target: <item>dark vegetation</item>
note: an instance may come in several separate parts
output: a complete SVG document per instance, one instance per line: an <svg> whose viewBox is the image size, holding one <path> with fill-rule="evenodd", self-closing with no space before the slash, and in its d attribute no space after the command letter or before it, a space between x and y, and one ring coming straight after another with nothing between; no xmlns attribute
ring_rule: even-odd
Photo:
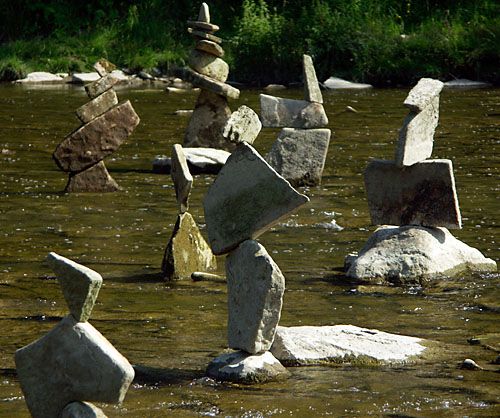
<svg viewBox="0 0 500 418"><path fill-rule="evenodd" d="M298 81L301 73L301 56L305 52L313 56L319 79L323 80L332 75L378 85L412 84L422 75L447 80L455 78L479 79L500 84L500 2L496 0L417 0L214 0L209 2L212 22L222 27L218 33L225 41L226 61L231 65L230 79L254 85ZM0 79L7 80L18 78L28 71L75 72L89 70L97 59L104 56L121 67L132 71L157 69L166 72L171 65L185 65L188 53L194 43L186 28L186 20L196 20L201 0L89 0L81 2L69 2L65 0L0 0Z"/></svg>

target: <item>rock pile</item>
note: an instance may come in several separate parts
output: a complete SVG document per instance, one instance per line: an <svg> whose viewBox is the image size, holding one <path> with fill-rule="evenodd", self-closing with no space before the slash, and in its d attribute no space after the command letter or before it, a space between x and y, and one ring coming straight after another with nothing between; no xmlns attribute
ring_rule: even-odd
<svg viewBox="0 0 500 418"><path fill-rule="evenodd" d="M121 403L134 377L134 370L125 357L120 354L103 335L87 321L92 310L102 283L102 278L97 272L51 252L46 259L55 272L71 313L48 333L38 340L16 351L15 358L18 377L31 415L35 418L52 418L82 416L105 416L100 409L87 402ZM77 415L83 412L87 415Z"/></svg>
<svg viewBox="0 0 500 418"><path fill-rule="evenodd" d="M496 270L496 262L486 258L478 251L455 239L446 228L461 228L461 220L451 160L440 159L428 160L432 153L434 133L439 119L439 96L444 84L437 80L422 78L410 92L404 103L410 111L403 123L394 160L373 160L364 171L365 183L372 224L397 226L384 226L375 231L357 257L346 257L347 277L378 282L415 283L434 276L455 274L466 269L484 271Z"/></svg>
<svg viewBox="0 0 500 418"><path fill-rule="evenodd" d="M203 201L210 245L214 253L219 255L228 253L226 260L226 274L228 290L228 343L231 348L238 351L219 356L208 365L207 374L218 379L244 383L262 382L282 376L288 373L278 360L269 352L281 314L282 300L285 287L285 279L279 268L256 238L272 226L309 201L307 196L300 194L263 159L251 145L260 130L260 123L251 109L242 106L228 121L223 132L231 140L238 144L210 187Z"/></svg>
<svg viewBox="0 0 500 418"><path fill-rule="evenodd" d="M283 128L278 137L271 147L265 159L273 168L294 186L307 185L311 186L320 184L329 144L331 133L330 129L316 129L329 123L322 104L323 100L311 56L303 55L303 74L305 90L305 100L295 100L276 97L260 94L261 118L264 127L279 127Z"/></svg>
<svg viewBox="0 0 500 418"><path fill-rule="evenodd" d="M83 124L60 143L53 154L53 158L61 170L69 172L69 179L64 192L107 192L116 191L119 187L115 180L110 176L102 160L114 152L128 137L141 121L128 100L119 104L113 86L119 81L109 73L114 67L110 62L102 58L93 66L101 77L97 80L84 87L91 101L76 110L76 114Z"/></svg>
<svg viewBox="0 0 500 418"><path fill-rule="evenodd" d="M190 54L188 63L192 70L176 67L171 69L170 74L191 83L201 89L192 115L188 123L183 145L187 147L209 147L223 149L230 151L234 149L235 145L223 137L221 133L224 126L231 113L227 98L237 99L239 95L239 90L225 83L229 72L229 65L221 59L225 53L221 47L222 39L213 34L220 28L211 23L209 9L207 3L202 3L197 21L188 21L188 32L194 36L196 41L195 49Z"/></svg>
<svg viewBox="0 0 500 418"><path fill-rule="evenodd" d="M165 252L161 268L167 280L172 280L189 279L192 273L200 271L207 271L216 267L216 260L209 246L201 234L192 216L188 211L189 207L188 201L193 181L181 144L175 144L172 149L171 168L171 174L175 189L177 201L179 209L179 214L171 237Z"/></svg>

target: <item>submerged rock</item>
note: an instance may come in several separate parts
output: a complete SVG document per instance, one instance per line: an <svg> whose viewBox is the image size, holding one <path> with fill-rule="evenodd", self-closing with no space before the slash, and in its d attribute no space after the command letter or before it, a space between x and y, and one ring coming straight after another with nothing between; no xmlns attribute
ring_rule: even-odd
<svg viewBox="0 0 500 418"><path fill-rule="evenodd" d="M179 144L174 144L172 148L171 170L171 174L175 189L177 202L180 214L188 211L189 205L189 197L193 182L193 178L188 167L186 158L181 145Z"/></svg>
<svg viewBox="0 0 500 418"><path fill-rule="evenodd" d="M372 88L373 86L369 84L351 82L337 77L330 77L323 83L326 88L331 89L363 89Z"/></svg>
<svg viewBox="0 0 500 418"><path fill-rule="evenodd" d="M483 88L490 87L491 85L490 83L465 79L456 79L444 83L444 88L447 89L462 89Z"/></svg>

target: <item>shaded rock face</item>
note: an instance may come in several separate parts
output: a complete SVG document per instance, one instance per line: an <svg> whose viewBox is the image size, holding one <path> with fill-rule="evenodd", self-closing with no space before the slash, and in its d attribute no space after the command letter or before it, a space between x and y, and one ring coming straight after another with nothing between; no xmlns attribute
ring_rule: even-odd
<svg viewBox="0 0 500 418"><path fill-rule="evenodd" d="M71 402L64 408L59 418L108 418L101 409L90 403L86 402Z"/></svg>
<svg viewBox="0 0 500 418"><path fill-rule="evenodd" d="M120 188L116 181L110 175L103 161L101 160L96 164L80 172L70 173L69 179L64 191L67 193L92 192L113 192L119 190Z"/></svg>
<svg viewBox="0 0 500 418"><path fill-rule="evenodd" d="M485 257L477 250L456 239L446 228L427 228L415 226L392 227L386 226L376 230L368 240L358 256L349 260L346 275L351 278L383 284L390 283L417 283L421 284L426 280L441 276L449 276L465 271L477 271L481 272L496 271L497 267L494 261Z"/></svg>
<svg viewBox="0 0 500 418"><path fill-rule="evenodd" d="M314 66L312 59L309 55L303 55L303 74L304 80L305 100L310 102L323 103L323 99L317 78Z"/></svg>

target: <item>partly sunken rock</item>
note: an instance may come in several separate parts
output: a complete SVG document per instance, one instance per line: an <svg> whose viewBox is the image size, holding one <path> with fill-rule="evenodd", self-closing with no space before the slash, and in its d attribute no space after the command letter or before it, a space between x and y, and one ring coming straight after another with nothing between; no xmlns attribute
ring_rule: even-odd
<svg viewBox="0 0 500 418"><path fill-rule="evenodd" d="M218 380L244 384L249 384L262 383L290 376L290 372L269 352L253 355L241 351L237 351L229 354L223 354L212 360L207 367L206 373L208 376Z"/></svg>
<svg viewBox="0 0 500 418"><path fill-rule="evenodd" d="M221 59L209 53L195 49L190 52L188 63L191 68L197 72L206 76L212 78L221 82L225 82L227 79L229 71L229 65Z"/></svg>
<svg viewBox="0 0 500 418"><path fill-rule="evenodd" d="M35 342L16 351L15 358L17 373L30 412L34 418L57 418L63 409L68 403L79 400L94 402L119 403L123 401L128 388L134 377L134 370L127 360L88 322L76 322L72 315L68 315L47 334Z"/></svg>
<svg viewBox="0 0 500 418"><path fill-rule="evenodd" d="M188 165L189 169L192 174L217 174L225 163L230 154L229 152L213 148L195 147L194 148L184 147L183 149ZM158 173L164 173L169 174L171 171L171 159L159 157L154 159L153 164L153 172Z"/></svg>
<svg viewBox="0 0 500 418"><path fill-rule="evenodd" d="M78 402L70 402L63 410L59 418L108 418L101 409L94 405L88 402Z"/></svg>
<svg viewBox="0 0 500 418"><path fill-rule="evenodd" d="M176 144L172 147L171 174L174 183L178 207L181 214L187 211L189 206L188 201L193 181L193 178L189 170L185 155L184 154L182 146L180 144Z"/></svg>
<svg viewBox="0 0 500 418"><path fill-rule="evenodd" d="M188 69L178 67L174 67L169 70L171 75L178 77L184 80L184 81L192 83L195 87L199 87L202 89L209 90L219 95L234 99L238 99L240 92L239 90L233 87L228 84L224 83L198 73L192 71Z"/></svg>
<svg viewBox="0 0 500 418"><path fill-rule="evenodd" d="M80 193L89 192L93 193L114 192L120 189L120 188L116 181L110 175L103 161L100 162L80 172L70 173L68 181L64 191L66 193Z"/></svg>
<svg viewBox="0 0 500 418"><path fill-rule="evenodd" d="M273 170L251 146L244 142L239 144L217 176L214 182L210 187L203 201L206 221L210 244L214 253L218 255L228 252L245 240L256 238L261 234L286 217L292 212L310 201L308 197L299 193L291 187L289 183Z"/></svg>
<svg viewBox="0 0 500 418"><path fill-rule="evenodd" d="M309 55L303 55L303 71L305 94L305 100L310 102L323 103L323 100L312 59Z"/></svg>
<svg viewBox="0 0 500 418"><path fill-rule="evenodd" d="M330 77L323 83L326 88L331 89L363 89L372 88L373 86L369 84L361 83L356 83L352 82L336 77Z"/></svg>
<svg viewBox="0 0 500 418"><path fill-rule="evenodd" d="M320 184L328 149L331 132L329 129L309 129L283 128L275 142L272 145L265 159L269 164L272 167L295 187L307 185L312 186Z"/></svg>
<svg viewBox="0 0 500 418"><path fill-rule="evenodd" d="M224 56L224 51L220 45L212 41L206 40L199 40L196 44L195 49L206 52L215 56L221 58Z"/></svg>
<svg viewBox="0 0 500 418"><path fill-rule="evenodd" d="M111 62L104 58L100 58L93 66L93 67L101 77L105 76L109 73L116 69L116 65L112 64Z"/></svg>
<svg viewBox="0 0 500 418"><path fill-rule="evenodd" d="M419 113L429 106L434 106L434 99L439 96L444 84L441 81L428 78L422 78L411 90L408 95L403 104L413 113Z"/></svg>
<svg viewBox="0 0 500 418"><path fill-rule="evenodd" d="M127 100L73 132L63 141L58 146L53 154L54 159L61 170L74 172L81 171L93 165L113 153L132 132L139 123L140 120L129 101Z"/></svg>
<svg viewBox="0 0 500 418"><path fill-rule="evenodd" d="M366 190L372 224L379 225L404 225L441 226L452 228L461 228L461 219L455 187L452 164L451 160L435 160L423 161L402 169L396 166L393 161L381 160L372 160L366 168L364 174Z"/></svg>
<svg viewBox="0 0 500 418"><path fill-rule="evenodd" d="M309 326L287 327L278 326L274 343L271 350L275 357L285 364L290 366L319 364L327 362L337 363L342 362L351 362L356 358L361 358L365 361L373 361L385 363L403 363L421 356L427 348L423 345L424 341L419 338L387 333L372 329L361 328L351 325L336 325L319 327Z"/></svg>
<svg viewBox="0 0 500 418"><path fill-rule="evenodd" d="M225 138L234 143L246 142L252 144L260 132L262 125L257 114L250 108L244 105L242 105L234 112L231 115L224 126L222 134Z"/></svg>
<svg viewBox="0 0 500 418"><path fill-rule="evenodd" d="M85 89L90 99L92 99L112 88L119 80L111 74L108 74L103 77L97 80L92 83L85 86Z"/></svg>
<svg viewBox="0 0 500 418"><path fill-rule="evenodd" d="M103 281L100 274L86 267L53 252L50 252L46 259L49 265L56 275L71 313L77 322L84 322L88 320L93 308Z"/></svg>
<svg viewBox="0 0 500 418"><path fill-rule="evenodd" d="M323 107L320 103L312 103L306 101L282 98L261 94L260 99L261 112L260 115L262 123L264 127L283 127L306 128L316 128L328 124L328 119Z"/></svg>
<svg viewBox="0 0 500 418"><path fill-rule="evenodd" d="M445 228L428 228L413 226L393 227L385 226L376 230L365 244L358 257L350 260L346 276L356 279L385 284L390 283L417 283L422 284L425 280L434 278L454 275L464 271L496 271L497 267L495 261L484 257L479 251L458 240Z"/></svg>
<svg viewBox="0 0 500 418"><path fill-rule="evenodd" d="M279 268L261 244L253 240L246 240L228 255L226 259L226 276L228 291L228 340L230 348L239 349L254 354L269 350L273 342L276 328L281 314L283 293L285 289L285 279Z"/></svg>
<svg viewBox="0 0 500 418"><path fill-rule="evenodd" d="M190 213L188 212L179 215L171 238L167 246L161 268L167 279L172 280L190 279L192 272L212 270L216 267L216 260L209 246L203 237Z"/></svg>
<svg viewBox="0 0 500 418"><path fill-rule="evenodd" d="M98 96L94 99L78 108L76 112L77 117L84 123L86 123L101 115L107 111L114 106L118 104L118 100L116 92L112 88L106 92Z"/></svg>

